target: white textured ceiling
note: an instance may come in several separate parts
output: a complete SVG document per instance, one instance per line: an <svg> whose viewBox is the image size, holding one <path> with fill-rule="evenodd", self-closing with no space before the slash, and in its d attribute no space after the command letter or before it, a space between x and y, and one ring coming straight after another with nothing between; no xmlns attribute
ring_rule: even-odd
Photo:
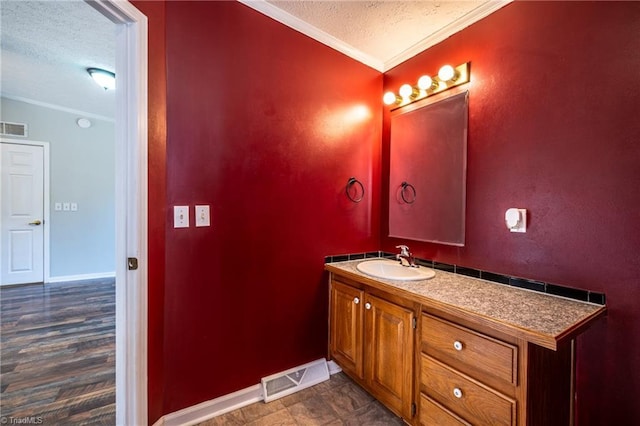
<svg viewBox="0 0 640 426"><path fill-rule="evenodd" d="M58 106L104 117L114 117L115 92L102 90L87 76L86 67L97 67L115 71L115 34L116 26L87 4L79 0L16 1L0 0L1 72L0 92L4 96ZM244 4L327 45L379 71L387 70L498 9L512 0L474 0L470 1L440 0L405 1L399 0L374 1L278 0L237 0Z"/></svg>
<svg viewBox="0 0 640 426"><path fill-rule="evenodd" d="M508 4L512 0L420 0L416 1L390 0L375 1L353 0L238 0L243 3L364 63L380 71L386 71Z"/></svg>
<svg viewBox="0 0 640 426"><path fill-rule="evenodd" d="M20 1L0 0L1 60L1 91L3 96L54 105L110 118L114 117L115 97L114 91L106 91L95 84L86 71L89 66L115 71L115 25L86 3L77 0L53 1Z"/></svg>

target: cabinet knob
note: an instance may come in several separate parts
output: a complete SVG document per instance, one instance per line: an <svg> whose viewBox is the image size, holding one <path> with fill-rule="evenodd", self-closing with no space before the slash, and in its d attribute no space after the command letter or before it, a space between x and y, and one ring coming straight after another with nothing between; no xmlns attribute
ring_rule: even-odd
<svg viewBox="0 0 640 426"><path fill-rule="evenodd" d="M457 388L454 388L453 391L453 395L457 398L462 398L463 393L462 393L461 389Z"/></svg>
<svg viewBox="0 0 640 426"><path fill-rule="evenodd" d="M367 302L366 304L365 302L365 309L370 310L372 306L371 304Z"/></svg>
<svg viewBox="0 0 640 426"><path fill-rule="evenodd" d="M358 297L355 297L353 300L354 304L357 304L355 305L359 304L360 300Z"/></svg>
<svg viewBox="0 0 640 426"><path fill-rule="evenodd" d="M463 348L463 346L462 342L458 341L455 341L453 345L454 349L458 351L461 351Z"/></svg>

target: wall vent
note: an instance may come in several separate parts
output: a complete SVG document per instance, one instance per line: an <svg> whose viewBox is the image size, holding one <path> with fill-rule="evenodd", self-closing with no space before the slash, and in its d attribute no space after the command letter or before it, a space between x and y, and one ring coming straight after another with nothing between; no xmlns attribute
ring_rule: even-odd
<svg viewBox="0 0 640 426"><path fill-rule="evenodd" d="M27 125L22 123L0 122L0 135L10 136L27 137Z"/></svg>
<svg viewBox="0 0 640 426"><path fill-rule="evenodd" d="M329 372L327 363L325 359L320 359L310 363L299 366L283 372L266 377L261 380L263 389L264 399L267 402L286 396L329 379Z"/></svg>

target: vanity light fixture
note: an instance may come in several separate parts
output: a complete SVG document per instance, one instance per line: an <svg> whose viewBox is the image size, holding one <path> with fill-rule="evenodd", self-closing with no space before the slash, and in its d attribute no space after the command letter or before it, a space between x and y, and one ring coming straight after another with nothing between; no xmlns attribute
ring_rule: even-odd
<svg viewBox="0 0 640 426"><path fill-rule="evenodd" d="M443 65L445 66L441 67L438 73L438 78L442 81L446 82L451 80L455 81L455 80L457 76L456 70L450 65Z"/></svg>
<svg viewBox="0 0 640 426"><path fill-rule="evenodd" d="M385 105L391 105L395 103L400 103L402 100L402 98L394 93L390 91L385 93L383 97L383 101Z"/></svg>
<svg viewBox="0 0 640 426"><path fill-rule="evenodd" d="M415 98L418 93L418 92L415 88L408 84L405 84L400 87L399 92L400 95L402 99L408 100L414 98Z"/></svg>
<svg viewBox="0 0 640 426"><path fill-rule="evenodd" d="M397 95L393 92L386 92L383 97L384 104L389 106L393 109L407 105L413 102L460 85L470 82L470 62L465 63L454 67L450 65L444 65L438 72L437 76L423 75L418 80L416 86L405 84L400 87Z"/></svg>
<svg viewBox="0 0 640 426"><path fill-rule="evenodd" d="M418 79L418 88L422 91L433 90L437 88L438 86L438 82L434 80L431 76L427 75L424 75Z"/></svg>
<svg viewBox="0 0 640 426"><path fill-rule="evenodd" d="M98 85L106 90L114 90L116 86L115 75L114 73L103 69L95 68L87 68L87 71Z"/></svg>

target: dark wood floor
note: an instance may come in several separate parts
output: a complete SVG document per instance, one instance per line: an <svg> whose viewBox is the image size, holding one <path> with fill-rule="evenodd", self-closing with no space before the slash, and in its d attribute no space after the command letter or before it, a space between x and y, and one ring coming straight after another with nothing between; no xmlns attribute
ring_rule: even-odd
<svg viewBox="0 0 640 426"><path fill-rule="evenodd" d="M115 425L115 284L113 279L51 284L5 287L0 287L0 424L87 425ZM282 425L353 425L380 426L403 425L402 421L386 409L341 372L323 383L267 404L260 402L207 421L202 426L225 425L256 425L261 426Z"/></svg>
<svg viewBox="0 0 640 426"><path fill-rule="evenodd" d="M18 424L21 419L32 418L30 423L74 425L115 425L115 283L112 278L77 282L4 287L0 288L0 421L4 424Z"/></svg>

